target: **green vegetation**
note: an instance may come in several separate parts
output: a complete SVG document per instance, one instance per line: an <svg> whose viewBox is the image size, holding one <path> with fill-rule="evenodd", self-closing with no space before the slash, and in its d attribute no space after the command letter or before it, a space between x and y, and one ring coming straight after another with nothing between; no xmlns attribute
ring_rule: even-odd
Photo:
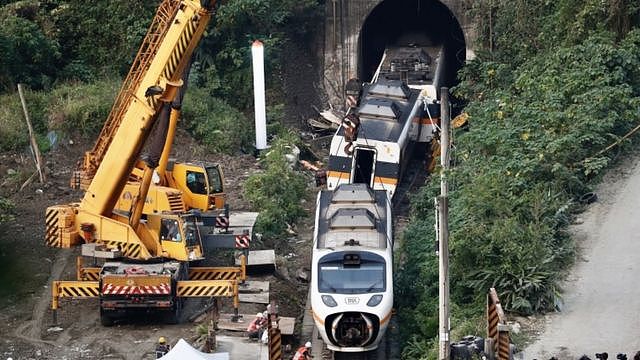
<svg viewBox="0 0 640 360"><path fill-rule="evenodd" d="M466 111L470 116L470 129L455 131L455 168L447 175L451 184L450 210L451 294L454 303L452 325L458 332L471 319L481 319L484 304L482 299L489 287L496 287L507 310L521 315L553 310L560 300L558 283L574 256L574 246L565 228L580 207L578 197L588 191L615 157L615 151L599 153L608 145L618 140L640 122L640 5L630 1L611 1L604 7L600 1L516 2L482 2L474 2L472 10L482 24L487 24L486 15L493 14L493 28L484 28L486 50L462 70L460 84L453 92L467 102ZM437 259L434 254L433 198L439 192L437 175L413 201L412 223L404 235L403 263L397 279L398 304L405 344L405 358L435 358L427 354L437 335ZM630 147L627 141L622 143L623 150Z"/></svg>
<svg viewBox="0 0 640 360"><path fill-rule="evenodd" d="M50 91L26 91L25 96L33 128L42 139L48 130L62 131L64 133L76 133L82 135L94 136L102 128L102 123L107 116L114 98L119 88L120 84L112 80L101 80L90 83L64 83L57 86ZM28 145L27 127L25 123L18 93L8 93L0 96L0 150L16 150Z"/></svg>
<svg viewBox="0 0 640 360"><path fill-rule="evenodd" d="M209 151L226 152L234 152L250 143L253 131L253 123L241 112L220 98L210 97L205 89L197 88L193 88L189 90L189 94L185 99L183 116L185 120L187 128L191 131L195 138L199 139L206 146Z"/></svg>
<svg viewBox="0 0 640 360"><path fill-rule="evenodd" d="M117 0L88 4L79 0L0 1L0 49L3 54L0 65L0 150L15 150L27 145L27 137L16 89L17 83L24 83L33 91L27 91L27 101L36 132L42 139L49 130L57 130L67 135L96 136L102 126L123 78L126 74L160 1L144 2ZM211 151L235 152L250 145L252 125L247 123L252 108L251 42L258 38L265 43L268 102L277 108L283 99L280 70L284 55L281 51L287 41L303 39L319 11L317 0L292 1L256 0L232 0L219 4L196 53L183 113L185 121L181 123Z"/></svg>
<svg viewBox="0 0 640 360"><path fill-rule="evenodd" d="M0 92L15 88L16 82L23 82L34 88L42 88L51 84L55 77L56 67L61 56L57 40L51 38L46 35L44 29L37 21L37 3L25 1L24 4L8 5L0 8L0 51L3 55L0 59Z"/></svg>
<svg viewBox="0 0 640 360"><path fill-rule="evenodd" d="M244 195L260 213L256 225L256 231L261 233L267 237L271 237L281 234L287 229L287 225L294 224L296 220L303 216L305 212L301 202L307 196L307 180L302 174L293 169L294 165L286 158L286 154L291 154L297 141L297 136L292 133L285 133L283 137L278 138L266 152L262 158L262 163L264 171L250 176L244 184Z"/></svg>
<svg viewBox="0 0 640 360"><path fill-rule="evenodd" d="M15 206L10 200L0 196L0 224L8 222L13 220L13 211Z"/></svg>

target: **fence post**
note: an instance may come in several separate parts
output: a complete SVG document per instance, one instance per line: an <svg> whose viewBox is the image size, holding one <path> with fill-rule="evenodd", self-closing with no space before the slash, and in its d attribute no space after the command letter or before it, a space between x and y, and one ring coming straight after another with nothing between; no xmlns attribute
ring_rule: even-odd
<svg viewBox="0 0 640 360"><path fill-rule="evenodd" d="M489 356L490 359L505 360L510 360L510 336L509 334L510 328L507 324L505 315L500 302L496 290L491 287L487 295L487 309L486 313L487 319L487 343L485 347L485 351Z"/></svg>
<svg viewBox="0 0 640 360"><path fill-rule="evenodd" d="M279 327L279 322L277 306L273 301L268 307L268 333L269 355L269 360L283 360L281 333Z"/></svg>

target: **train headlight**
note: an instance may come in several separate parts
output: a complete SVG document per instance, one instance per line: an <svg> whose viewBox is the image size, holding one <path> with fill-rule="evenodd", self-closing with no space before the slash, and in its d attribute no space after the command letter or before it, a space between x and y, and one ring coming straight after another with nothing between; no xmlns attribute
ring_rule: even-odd
<svg viewBox="0 0 640 360"><path fill-rule="evenodd" d="M329 307L336 307L337 305L337 303L332 296L328 295L322 295L321 298L324 304Z"/></svg>
<svg viewBox="0 0 640 360"><path fill-rule="evenodd" d="M374 307L380 304L383 298L383 295L373 295L369 300L367 303L367 306Z"/></svg>

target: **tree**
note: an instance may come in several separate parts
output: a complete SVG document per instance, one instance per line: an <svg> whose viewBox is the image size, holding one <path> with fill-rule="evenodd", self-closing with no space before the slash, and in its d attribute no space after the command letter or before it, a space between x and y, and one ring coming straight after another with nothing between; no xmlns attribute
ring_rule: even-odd
<svg viewBox="0 0 640 360"><path fill-rule="evenodd" d="M41 89L51 84L56 74L57 64L60 58L59 47L57 41L47 38L37 24L29 20L10 14L0 18L0 52L2 56L0 60L0 92L10 91L14 90L17 83L24 83L34 89Z"/></svg>

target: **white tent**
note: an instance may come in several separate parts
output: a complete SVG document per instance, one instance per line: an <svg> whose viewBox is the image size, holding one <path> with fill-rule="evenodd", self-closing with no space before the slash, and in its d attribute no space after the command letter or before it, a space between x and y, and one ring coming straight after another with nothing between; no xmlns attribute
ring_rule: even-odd
<svg viewBox="0 0 640 360"><path fill-rule="evenodd" d="M215 353L213 354L203 353L197 350L190 345L184 340L180 339L176 345L164 356L160 359L165 360L229 360L229 353Z"/></svg>

